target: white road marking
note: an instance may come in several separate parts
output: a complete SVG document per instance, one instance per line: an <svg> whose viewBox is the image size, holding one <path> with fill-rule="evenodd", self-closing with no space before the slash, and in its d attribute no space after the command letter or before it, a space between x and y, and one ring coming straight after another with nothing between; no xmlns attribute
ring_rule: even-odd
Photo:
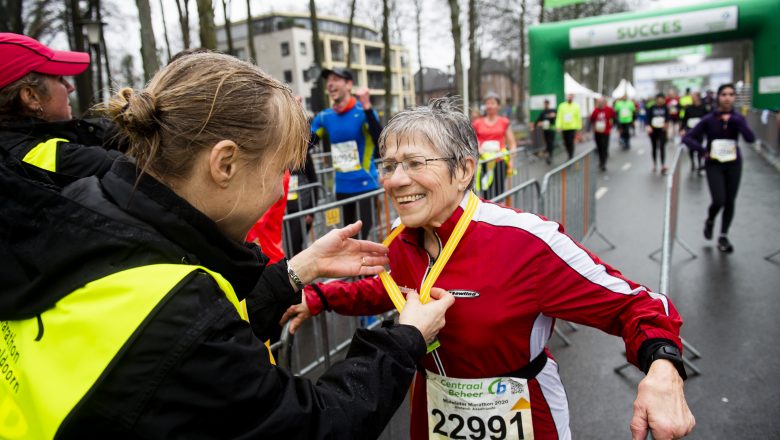
<svg viewBox="0 0 780 440"><path fill-rule="evenodd" d="M632 163L631 162L627 162L621 166L621 170L623 171L627 171L628 170L632 167Z"/></svg>
<svg viewBox="0 0 780 440"><path fill-rule="evenodd" d="M636 155L643 155L644 153L644 149L640 149L642 148L638 149L636 153L638 154Z"/></svg>
<svg viewBox="0 0 780 440"><path fill-rule="evenodd" d="M607 193L608 189L607 187L599 187L595 193L596 200L599 200L603 195Z"/></svg>

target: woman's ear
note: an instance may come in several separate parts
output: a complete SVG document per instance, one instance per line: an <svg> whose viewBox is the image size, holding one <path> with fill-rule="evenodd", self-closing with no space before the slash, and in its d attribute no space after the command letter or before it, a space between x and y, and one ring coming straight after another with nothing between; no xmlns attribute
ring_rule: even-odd
<svg viewBox="0 0 780 440"><path fill-rule="evenodd" d="M237 172L237 167L239 155L239 149L237 144L231 140L222 140L213 146L209 154L209 166L211 178L216 184L222 188L228 187L231 181L235 176Z"/></svg>
<svg viewBox="0 0 780 440"><path fill-rule="evenodd" d="M19 93L20 98L24 108L27 113L34 114L42 112L42 101L40 93L32 87L27 86L22 88Z"/></svg>
<svg viewBox="0 0 780 440"><path fill-rule="evenodd" d="M456 184L460 190L465 190L469 185L472 181L474 177L476 166L476 160L472 157L468 157L464 159L464 160L456 170Z"/></svg>

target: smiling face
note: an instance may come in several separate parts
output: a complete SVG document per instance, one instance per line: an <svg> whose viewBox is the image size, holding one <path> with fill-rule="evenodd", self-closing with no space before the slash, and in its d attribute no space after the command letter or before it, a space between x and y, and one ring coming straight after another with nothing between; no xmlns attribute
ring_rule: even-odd
<svg viewBox="0 0 780 440"><path fill-rule="evenodd" d="M451 174L447 159L430 161L418 171L407 170L399 163L414 158L419 160L443 158L447 156L439 151L429 142L419 136L398 140L391 136L387 138L387 149L384 153L383 161L399 162L393 173L383 178L383 186L392 199L404 225L408 227L422 227L428 229L436 228L449 218L458 206L473 175L474 169L473 158L466 159L466 165L455 168L455 176Z"/></svg>
<svg viewBox="0 0 780 440"><path fill-rule="evenodd" d="M337 104L345 102L351 94L353 83L352 81L341 77L333 73L332 73L327 76L326 83L326 89L331 99Z"/></svg>

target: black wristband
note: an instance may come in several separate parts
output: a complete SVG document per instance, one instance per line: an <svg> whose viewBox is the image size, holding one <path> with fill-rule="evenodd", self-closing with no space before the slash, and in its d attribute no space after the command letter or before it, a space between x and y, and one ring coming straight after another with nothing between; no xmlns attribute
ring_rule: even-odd
<svg viewBox="0 0 780 440"><path fill-rule="evenodd" d="M330 310L329 304L324 294L317 284L312 284L310 285L315 292L319 298L323 306L323 309L327 311L331 311Z"/></svg>
<svg viewBox="0 0 780 440"><path fill-rule="evenodd" d="M687 379L687 375L684 366L683 358L679 349L673 345L662 345L654 350L650 355L647 364L648 372L651 365L655 360L664 359L671 361L674 365L683 380Z"/></svg>

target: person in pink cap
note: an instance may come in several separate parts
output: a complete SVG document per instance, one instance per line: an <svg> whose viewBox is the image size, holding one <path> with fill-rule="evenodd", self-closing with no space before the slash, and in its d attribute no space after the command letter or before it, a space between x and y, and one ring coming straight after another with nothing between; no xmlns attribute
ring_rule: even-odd
<svg viewBox="0 0 780 440"><path fill-rule="evenodd" d="M103 146L110 126L104 120L89 120L73 119L68 96L75 89L65 77L80 74L89 67L90 57L88 53L54 50L27 36L11 33L0 33L0 147L6 160L19 160L28 166L32 165L47 172L58 183L63 184L80 177L105 174L113 161L121 153L106 150Z"/></svg>

